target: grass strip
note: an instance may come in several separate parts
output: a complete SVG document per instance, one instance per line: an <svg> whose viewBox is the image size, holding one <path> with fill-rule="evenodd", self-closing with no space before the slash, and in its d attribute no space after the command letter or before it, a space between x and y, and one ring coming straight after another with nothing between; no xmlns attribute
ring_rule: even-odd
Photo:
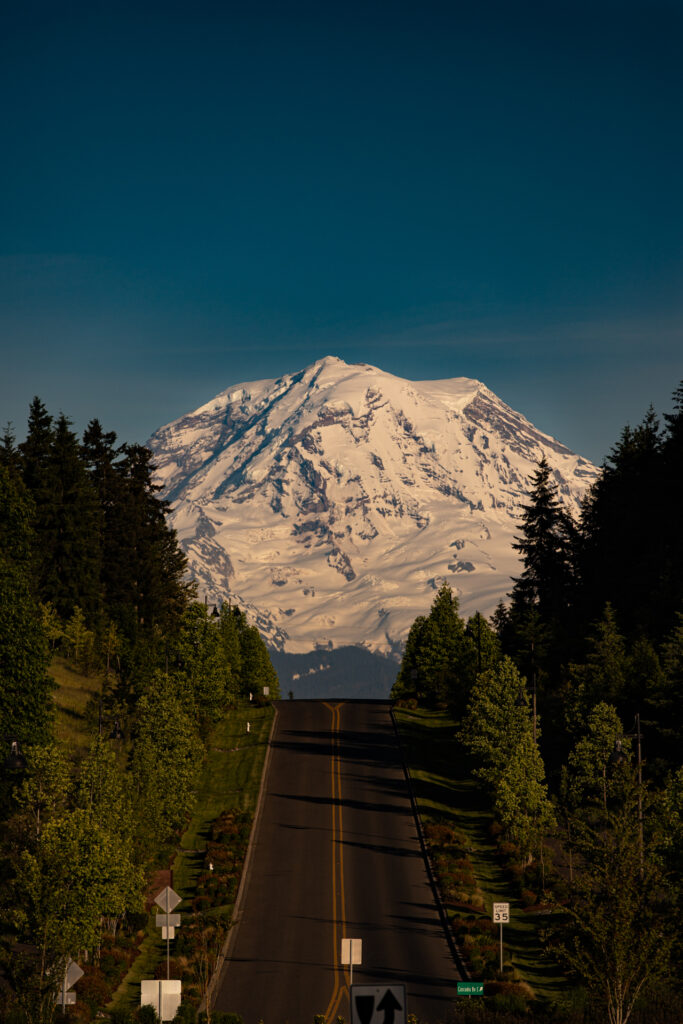
<svg viewBox="0 0 683 1024"><path fill-rule="evenodd" d="M215 727L208 740L206 758L198 786L196 803L192 817L180 841L179 848L172 863L172 886L183 899L176 912L186 912L196 891L197 879L204 869L204 860L212 822L225 810L236 809L255 812L274 711L271 705L259 708L245 704L229 711L224 720ZM141 979L153 977L158 964L167 954L151 913L146 935L140 944L138 956L115 992L107 1009L120 1008L132 1009L139 1004ZM232 914L232 904L212 906L210 914L230 921Z"/></svg>
<svg viewBox="0 0 683 1024"><path fill-rule="evenodd" d="M510 902L511 922L503 930L504 958L533 989L538 999L555 1000L566 990L566 982L558 967L546 957L538 936L539 918L523 911L521 902L511 893L511 885L500 864L490 830L493 818L484 794L472 776L467 757L455 740L456 723L444 712L421 709L409 710L396 707L395 717L423 824L444 822L464 833L467 843L467 853L484 898L485 912L490 920L493 902ZM464 908L457 912L477 914L476 910ZM456 910L450 907L451 916Z"/></svg>

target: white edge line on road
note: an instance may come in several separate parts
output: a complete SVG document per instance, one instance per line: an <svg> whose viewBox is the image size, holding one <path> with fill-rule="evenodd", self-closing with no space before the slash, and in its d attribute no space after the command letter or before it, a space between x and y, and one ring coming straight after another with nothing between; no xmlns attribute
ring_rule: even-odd
<svg viewBox="0 0 683 1024"><path fill-rule="evenodd" d="M470 974L465 960L459 948L451 926L436 878L426 841L408 764L394 712L394 706L390 706L390 714L400 754L405 777L407 782L413 814L416 824L419 840L427 870L429 881L439 914L447 943L456 967L461 975L461 980L470 980Z"/></svg>

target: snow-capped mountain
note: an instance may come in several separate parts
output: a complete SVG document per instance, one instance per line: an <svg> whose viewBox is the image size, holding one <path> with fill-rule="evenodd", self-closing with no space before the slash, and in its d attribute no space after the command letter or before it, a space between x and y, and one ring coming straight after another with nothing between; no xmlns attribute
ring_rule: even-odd
<svg viewBox="0 0 683 1024"><path fill-rule="evenodd" d="M478 381L465 378L418 382L401 379L366 364L350 365L328 356L298 373L232 387L193 412L156 431L149 443L155 455L158 479L173 507L172 520L201 592L213 604L229 599L247 610L273 648L293 653L356 644L384 653L398 652L416 615L427 613L438 587L446 580L459 595L462 614L489 613L508 592L520 565L512 546L536 464L544 454L552 468L562 497L573 513L597 472L594 466L539 430Z"/></svg>

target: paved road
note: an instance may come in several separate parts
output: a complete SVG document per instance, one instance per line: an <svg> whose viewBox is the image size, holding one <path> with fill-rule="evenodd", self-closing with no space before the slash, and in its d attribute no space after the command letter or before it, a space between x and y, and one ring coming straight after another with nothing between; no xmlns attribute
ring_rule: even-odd
<svg viewBox="0 0 683 1024"><path fill-rule="evenodd" d="M455 996L457 975L433 900L387 702L284 701L279 706L265 793L244 899L231 938L228 959L216 990L215 1009L240 1013L246 1024L312 1024L314 1014L322 1013L333 1023L339 1014L349 1021L348 969L339 967L341 937L363 939L363 965L354 969L353 984L406 984L407 1010L426 1022L443 1021Z"/></svg>

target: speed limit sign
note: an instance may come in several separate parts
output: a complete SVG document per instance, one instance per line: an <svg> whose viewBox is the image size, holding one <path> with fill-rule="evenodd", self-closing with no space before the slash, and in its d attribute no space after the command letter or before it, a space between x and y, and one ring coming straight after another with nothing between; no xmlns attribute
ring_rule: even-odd
<svg viewBox="0 0 683 1024"><path fill-rule="evenodd" d="M510 917L510 903L493 903L493 922L502 924L505 923L509 923Z"/></svg>

